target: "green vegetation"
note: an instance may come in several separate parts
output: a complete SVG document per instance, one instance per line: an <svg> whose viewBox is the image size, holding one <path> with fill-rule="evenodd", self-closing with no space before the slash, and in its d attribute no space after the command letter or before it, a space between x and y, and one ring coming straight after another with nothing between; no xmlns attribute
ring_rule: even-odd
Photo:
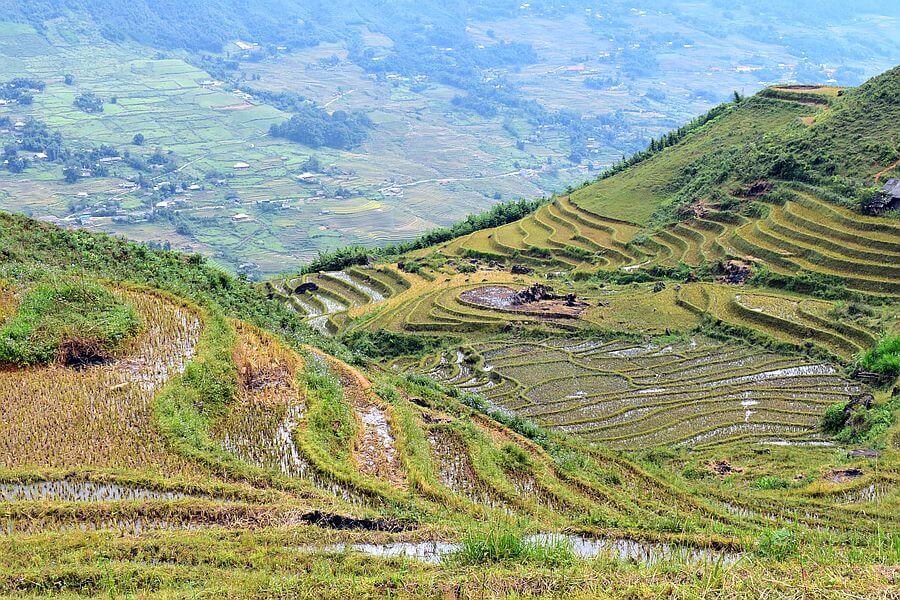
<svg viewBox="0 0 900 600"><path fill-rule="evenodd" d="M356 433L356 424L353 412L343 395L341 386L331 373L323 370L323 366L313 360L308 363L306 377L307 392L310 403L308 425L310 443L314 445L322 458L339 464L348 461L351 442Z"/></svg>
<svg viewBox="0 0 900 600"><path fill-rule="evenodd" d="M863 404L855 404L848 402L836 404L828 407L822 418L821 426L824 431L845 443L861 444L880 447L885 444L884 438L885 434L891 427L895 419L894 413L900 408L900 397L895 394L888 400L871 406Z"/></svg>
<svg viewBox="0 0 900 600"><path fill-rule="evenodd" d="M140 321L135 311L124 299L95 283L84 281L63 281L36 285L25 292L20 300L15 315L0 328L0 362L23 366L49 363L55 361L67 364L87 363L111 357L123 349L126 343L140 328Z"/></svg>
<svg viewBox="0 0 900 600"><path fill-rule="evenodd" d="M269 132L272 136L285 138L314 148L325 147L341 149L349 149L359 145L367 138L368 131L373 125L371 119L362 113L349 114L340 110L330 114L322 108L307 105L303 105L286 123L271 125Z"/></svg>
<svg viewBox="0 0 900 600"><path fill-rule="evenodd" d="M199 340L195 357L186 367L183 374L173 378L161 389L156 398L154 415L162 434L175 450L185 456L213 465L229 462L229 458L209 436L210 425L214 418L222 415L237 393L237 374L231 351L235 341L235 333L224 317L214 308L205 315L203 334Z"/></svg>
<svg viewBox="0 0 900 600"><path fill-rule="evenodd" d="M481 566L498 563L537 564L549 567L559 567L573 564L576 559L569 542L563 538L531 541L527 540L522 533L504 523L494 523L483 529L470 532L462 541L462 548L450 559L464 565Z"/></svg>
<svg viewBox="0 0 900 600"><path fill-rule="evenodd" d="M797 553L798 549L798 542L794 533L787 529L777 529L761 536L756 551L760 556L777 560L782 561Z"/></svg>
<svg viewBox="0 0 900 600"><path fill-rule="evenodd" d="M402 356L414 356L434 352L437 348L454 344L457 340L451 337L443 338L404 333L391 332L382 329L371 332L359 330L353 331L346 335L341 337L341 341L346 344L348 348L369 358L378 360L395 358Z"/></svg>
<svg viewBox="0 0 900 600"><path fill-rule="evenodd" d="M887 379L895 379L900 376L900 335L888 335L879 340L875 347L869 350L861 357L860 362L861 367L865 370L883 375Z"/></svg>
<svg viewBox="0 0 900 600"><path fill-rule="evenodd" d="M86 113L98 113L103 112L103 101L97 95L92 92L85 92L76 97L73 104L77 108Z"/></svg>

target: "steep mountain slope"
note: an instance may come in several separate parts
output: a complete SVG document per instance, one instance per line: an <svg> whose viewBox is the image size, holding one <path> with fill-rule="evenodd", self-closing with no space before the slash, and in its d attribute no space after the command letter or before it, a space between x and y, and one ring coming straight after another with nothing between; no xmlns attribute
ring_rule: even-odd
<svg viewBox="0 0 900 600"><path fill-rule="evenodd" d="M655 154L628 171L587 186L571 195L575 204L590 212L644 224L653 212L708 197L712 193L728 195L736 184L751 182L761 178L798 179L825 184L831 175L851 176L863 180L892 165L898 158L897 120L898 114L897 94L900 89L900 66L853 89L787 87L767 89L757 96L727 107L719 114L691 132L680 142Z"/></svg>
<svg viewBox="0 0 900 600"><path fill-rule="evenodd" d="M840 97L830 102L829 109L818 114L809 130L791 149L799 148L805 159L826 173L854 177L870 178L875 172L881 172L883 177L889 176L888 168L896 163L900 144L896 125L900 119L900 105L897 101L900 90L900 66L895 68L870 80L856 88L844 90Z"/></svg>

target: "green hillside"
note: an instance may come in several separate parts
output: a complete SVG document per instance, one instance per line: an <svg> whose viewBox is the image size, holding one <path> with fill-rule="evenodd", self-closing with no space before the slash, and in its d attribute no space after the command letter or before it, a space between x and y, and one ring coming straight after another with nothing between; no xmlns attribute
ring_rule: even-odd
<svg viewBox="0 0 900 600"><path fill-rule="evenodd" d="M584 187L571 195L573 202L587 211L644 225L656 211L671 213L670 206L727 195L738 185L764 178L799 179L813 183L830 184L832 176L851 177L861 183L895 164L900 155L897 125L900 109L896 101L900 86L900 66L854 89L842 90L824 87L810 89L770 88L753 97L718 110L719 114L687 134L683 140L654 154L632 169Z"/></svg>
<svg viewBox="0 0 900 600"><path fill-rule="evenodd" d="M572 202L588 211L610 217L644 225L657 210L671 203L696 187L695 178L705 175L694 172L698 164L709 170L715 169L716 163L733 159L733 155L741 152L749 145L758 144L773 132L798 126L801 117L812 113L808 106L786 103L755 97L741 104L725 107L722 113L690 133L680 142L655 154L635 167L619 174L584 187L571 195Z"/></svg>

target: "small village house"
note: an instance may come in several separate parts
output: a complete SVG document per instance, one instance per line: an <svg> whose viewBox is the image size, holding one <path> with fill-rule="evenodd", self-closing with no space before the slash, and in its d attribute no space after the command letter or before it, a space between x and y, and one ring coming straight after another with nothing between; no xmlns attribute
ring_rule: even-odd
<svg viewBox="0 0 900 600"><path fill-rule="evenodd" d="M890 178L884 185L878 193L869 201L865 207L866 212L873 214L877 214L896 209L900 209L900 178Z"/></svg>

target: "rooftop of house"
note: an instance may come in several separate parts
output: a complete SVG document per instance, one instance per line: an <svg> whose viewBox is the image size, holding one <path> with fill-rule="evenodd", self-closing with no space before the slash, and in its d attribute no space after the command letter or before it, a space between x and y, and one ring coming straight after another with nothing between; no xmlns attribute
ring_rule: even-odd
<svg viewBox="0 0 900 600"><path fill-rule="evenodd" d="M893 198L900 198L900 178L893 178L887 180L881 190L885 194L890 196Z"/></svg>

